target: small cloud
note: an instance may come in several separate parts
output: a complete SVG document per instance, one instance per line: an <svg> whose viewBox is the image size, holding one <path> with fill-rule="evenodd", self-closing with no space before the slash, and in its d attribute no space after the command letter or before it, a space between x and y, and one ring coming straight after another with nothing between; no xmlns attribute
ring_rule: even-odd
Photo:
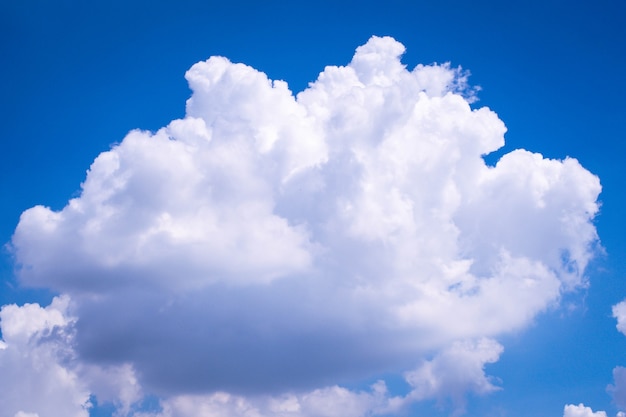
<svg viewBox="0 0 626 417"><path fill-rule="evenodd" d="M593 412L591 408L585 406L582 403L578 405L566 405L564 408L564 412L563 417L607 417L607 413L603 411Z"/></svg>
<svg viewBox="0 0 626 417"><path fill-rule="evenodd" d="M616 328L622 333L626 335L626 301L622 301L612 307L613 317L617 319L617 323Z"/></svg>
<svg viewBox="0 0 626 417"><path fill-rule="evenodd" d="M408 401L417 401L425 399L437 399L440 403L446 398L450 398L456 410L455 415L464 413L466 393L470 393L482 395L501 389L493 384L492 378L485 375L484 368L486 364L496 362L503 350L502 346L493 340L484 339L474 342L457 342L437 355L434 359L424 362L421 366L405 375L407 381L412 387L412 392L406 396Z"/></svg>

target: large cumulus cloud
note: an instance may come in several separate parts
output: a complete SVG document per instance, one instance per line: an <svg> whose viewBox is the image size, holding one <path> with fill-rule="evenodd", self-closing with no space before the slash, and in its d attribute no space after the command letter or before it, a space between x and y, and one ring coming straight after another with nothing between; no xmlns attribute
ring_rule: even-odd
<svg viewBox="0 0 626 417"><path fill-rule="evenodd" d="M193 92L184 117L155 132L134 131L92 163L79 195L58 212L39 205L24 212L12 240L20 280L24 285L45 287L69 295L76 322L74 344L79 359L94 366L130 366L142 388L171 399L170 411L200 397L194 408L243 395L282 395L287 392L343 396L338 384L389 372L405 373L413 392L405 399L387 397L380 385L362 394L346 391L345 398L355 396L387 409L409 399L460 397L465 390L484 394L496 389L483 371L484 364L496 361L502 349L495 337L523 327L564 292L585 284L584 272L598 241L592 221L598 210L599 180L574 159L552 160L521 149L505 155L495 166L487 166L482 157L504 146L505 125L490 108L471 108L475 96L464 71L445 65L419 65L410 71L399 61L405 47L391 38L374 37L358 49L347 67L327 67L306 90L294 96L283 81L274 81L250 67L217 56L194 65L185 75Z"/></svg>

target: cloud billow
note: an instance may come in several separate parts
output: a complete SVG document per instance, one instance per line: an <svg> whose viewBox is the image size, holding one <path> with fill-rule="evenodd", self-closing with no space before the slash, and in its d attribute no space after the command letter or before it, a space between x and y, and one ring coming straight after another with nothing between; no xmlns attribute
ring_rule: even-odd
<svg viewBox="0 0 626 417"><path fill-rule="evenodd" d="M21 282L69 295L75 322L75 348L81 360L94 366L131 366L144 390L172 399L170 408L189 400L188 395L279 395L288 392L338 393L334 391L309 391L391 372L405 372L414 392L401 401L459 395L463 390L487 393L496 389L482 372L485 363L496 361L502 348L493 338L522 327L567 291L586 284L584 273L598 240L592 220L598 211L599 180L574 159L552 160L521 149L504 155L495 166L487 166L482 157L504 146L505 125L490 108L471 108L476 90L467 84L467 72L444 65L419 65L410 71L399 61L405 47L391 38L374 37L356 51L350 65L326 68L308 88L294 97L285 82L269 80L265 74L218 56L196 64L185 74L193 93L187 104L187 115L156 132L131 131L121 143L95 158L79 195L58 212L39 205L24 212L12 240ZM450 362L468 360L470 372L456 377L432 375L436 370L456 368ZM360 399L379 406L380 389Z"/></svg>

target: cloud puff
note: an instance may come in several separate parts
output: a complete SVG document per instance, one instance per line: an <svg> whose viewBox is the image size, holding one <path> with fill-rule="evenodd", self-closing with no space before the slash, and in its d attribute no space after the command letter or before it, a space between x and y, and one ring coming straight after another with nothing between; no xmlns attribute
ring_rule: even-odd
<svg viewBox="0 0 626 417"><path fill-rule="evenodd" d="M3 339L0 343L0 367L1 371L0 384L0 408L3 416L28 417L88 417L89 392L76 373L69 370L66 364L70 364L74 359L68 340L71 336L67 331L72 320L66 317L68 297L54 299L50 306L43 308L35 304L27 304L21 307L14 305L5 305L0 311L0 327Z"/></svg>
<svg viewBox="0 0 626 417"><path fill-rule="evenodd" d="M613 306L612 309L613 316L617 321L617 326L616 324L617 330L626 335L626 300Z"/></svg>
<svg viewBox="0 0 626 417"><path fill-rule="evenodd" d="M153 413L137 413L134 417L192 417L200 415L210 417L238 417L242 416L257 417L360 417L368 415L377 415L395 410L389 406L389 400L384 383L379 382L372 387L371 392L355 392L336 386L328 387L297 395L289 394L276 397L257 397L252 399L223 392L219 392L206 395L184 395L172 397L161 403L161 411Z"/></svg>
<svg viewBox="0 0 626 417"><path fill-rule="evenodd" d="M563 417L607 417L607 413L603 411L593 412L590 407L586 407L582 404L576 405L570 405L572 404L564 406L564 412Z"/></svg>
<svg viewBox="0 0 626 417"><path fill-rule="evenodd" d="M495 389L482 370L485 363L496 361L502 348L492 338L521 328L568 290L585 284L584 271L598 241L592 220L598 210L599 180L574 159L550 160L522 149L509 153L491 168L481 157L503 146L505 126L489 108L471 108L475 90L467 85L467 73L446 65L419 65L410 71L399 61L405 47L391 38L374 37L358 49L348 66L326 68L306 90L294 96L283 81L274 81L250 67L217 56L196 64L185 74L193 93L187 104L187 115L156 132L134 131L92 163L80 195L58 212L39 205L24 212L12 240L20 280L24 285L45 287L70 296L76 318L74 347L82 361L101 368L129 366L142 389L170 398L169 407L182 410L189 398L202 398L200 404L231 403L247 395L276 396L288 392L343 396L335 384L423 366L407 374L416 398L458 397L463 390L485 393ZM307 415L332 415L310 411Z"/></svg>
<svg viewBox="0 0 626 417"><path fill-rule="evenodd" d="M500 389L484 373L484 364L496 362L504 348L493 340L483 339L477 342L457 342L437 355L433 360L427 361L415 370L405 374L406 381L413 387L411 392L404 401L417 401L429 398L434 398L441 402L446 397L450 397L456 408L456 415L464 411L464 397L467 392L472 392L478 394L486 394Z"/></svg>
<svg viewBox="0 0 626 417"><path fill-rule="evenodd" d="M626 368L618 366L613 369L613 375L614 385L608 385L607 390L611 395L616 405L622 410L626 410Z"/></svg>
<svg viewBox="0 0 626 417"><path fill-rule="evenodd" d="M622 410L626 410L626 368L618 366L613 369L613 384L608 385L607 390L611 395L615 404ZM612 307L613 316L617 321L617 330L626 335L626 299Z"/></svg>
<svg viewBox="0 0 626 417"><path fill-rule="evenodd" d="M43 309L39 304L5 305L0 310L0 329L3 339L0 343L0 392L0 407L3 416L28 417L89 417L88 410L92 407L91 396L97 394L98 401L114 403L120 416L129 414L132 405L140 399L142 394L132 367L128 364L99 366L82 362L74 348L76 318L69 313L69 296L55 297L51 304Z"/></svg>

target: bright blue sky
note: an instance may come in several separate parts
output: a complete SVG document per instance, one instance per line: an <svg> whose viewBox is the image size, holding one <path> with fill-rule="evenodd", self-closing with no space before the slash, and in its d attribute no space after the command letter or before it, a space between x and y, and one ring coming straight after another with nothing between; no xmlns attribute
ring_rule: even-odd
<svg viewBox="0 0 626 417"><path fill-rule="evenodd" d="M260 70L271 79L286 80L294 93L303 90L328 65L346 65L357 47L374 35L394 37L408 49L402 60L411 69L416 65L447 62L471 71L470 84L482 87L474 107L487 106L507 125L506 144L497 156L521 147L549 158L573 157L602 181L601 208L595 223L606 254L594 260L588 270L589 288L565 297L560 307L541 314L522 330L497 338L505 348L498 362L487 366L487 373L501 379L501 391L470 399L467 416L562 416L564 404L584 404L612 416L618 411L606 391L616 365L626 366L626 337L616 331L610 307L626 297L625 197L626 173L622 159L626 149L623 125L626 112L626 1L604 0L594 2L548 1L503 2L485 1L293 2L129 1L3 1L0 7L0 82L3 135L0 169L0 241L9 242L23 211L40 203L59 211L78 191L92 160L135 128L155 130L185 115L185 100L191 95L183 74L195 63L217 54ZM53 293L25 288L15 281L10 257L2 257L0 305L29 302L49 303ZM432 411L430 400L415 406L414 416L448 414L451 410ZM575 308L568 312L570 298Z"/></svg>

